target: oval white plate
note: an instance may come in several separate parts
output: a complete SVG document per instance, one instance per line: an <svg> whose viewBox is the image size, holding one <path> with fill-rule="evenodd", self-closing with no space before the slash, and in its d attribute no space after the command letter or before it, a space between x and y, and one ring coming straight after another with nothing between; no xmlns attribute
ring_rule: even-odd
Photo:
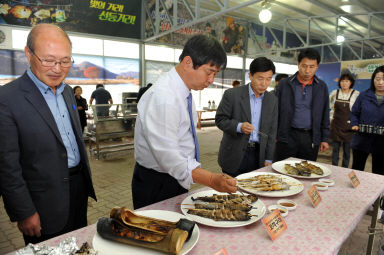
<svg viewBox="0 0 384 255"><path fill-rule="evenodd" d="M205 203L201 201L193 201L190 197L212 196L214 194L228 195L228 193L221 193L211 189L209 190L203 191L192 194L184 199L181 204L181 209L182 213L192 220L201 224L214 227L220 227L224 228L237 227L245 226L253 223L257 221L263 217L266 211L266 208L263 202L259 199L251 205L255 207L248 212L253 215L250 220L246 221L216 221L212 219L207 218L195 215L187 214L188 208L195 208L192 206L182 205L184 204ZM240 194L238 191L236 194Z"/></svg>
<svg viewBox="0 0 384 255"><path fill-rule="evenodd" d="M243 190L250 193L262 196L269 197L285 197L295 195L303 191L304 187L303 183L296 179L288 176L275 173L267 172L260 172L254 171L256 172L251 172L243 174L240 175L235 178L238 179L244 179L253 177L259 175L273 175L277 176L282 177L283 181L289 183L287 184L291 185L289 189L288 190L270 191L260 191L248 188L239 187Z"/></svg>
<svg viewBox="0 0 384 255"><path fill-rule="evenodd" d="M323 171L323 175L312 174L309 176L303 176L288 174L286 170L285 169L285 164L295 165L295 163L299 163L304 160L287 160L283 161L279 161L272 164L272 169L273 169L278 172L286 175L298 178L302 178L311 179L320 178L328 176L333 172L328 168L316 162L308 161L310 163L321 168Z"/></svg>
<svg viewBox="0 0 384 255"><path fill-rule="evenodd" d="M94 249L98 252L98 255L125 255L129 254L140 255L150 255L154 254L163 255L164 253L162 252L137 246L130 245L112 241L102 238L97 232L93 239L93 245ZM185 217L181 214L176 212L161 210L146 210L142 211L135 211L136 214L156 218L176 222L181 218ZM196 244L199 238L199 229L196 223L191 237L185 244L179 254L187 254Z"/></svg>

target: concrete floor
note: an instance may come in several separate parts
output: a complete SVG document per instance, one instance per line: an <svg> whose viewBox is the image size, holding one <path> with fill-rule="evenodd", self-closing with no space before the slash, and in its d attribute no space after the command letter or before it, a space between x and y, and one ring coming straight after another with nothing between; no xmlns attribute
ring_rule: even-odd
<svg viewBox="0 0 384 255"><path fill-rule="evenodd" d="M108 160L100 160L90 159L93 176L94 185L98 199L98 203L92 200L89 201L88 218L88 223L92 224L96 222L98 218L109 215L110 209L115 206L125 206L132 209L131 181L134 163L133 151L128 156L122 159ZM198 133L201 155L202 164L203 168L216 172L220 171L217 161L217 156L222 133L215 127L203 127ZM22 236L17 228L16 223L11 223L4 209L2 199L0 199L0 254L4 254L15 250L24 246ZM368 229L371 217L366 215L343 245L339 253L341 255L365 254L368 238ZM374 250L373 254L379 254L379 247L384 244L384 235L381 233L376 236ZM331 164L331 149L328 152L320 154L318 160L320 162ZM366 167L366 171L370 171L371 163L370 157ZM193 188L197 188L200 186L195 184ZM377 227L382 227L382 224L378 224Z"/></svg>

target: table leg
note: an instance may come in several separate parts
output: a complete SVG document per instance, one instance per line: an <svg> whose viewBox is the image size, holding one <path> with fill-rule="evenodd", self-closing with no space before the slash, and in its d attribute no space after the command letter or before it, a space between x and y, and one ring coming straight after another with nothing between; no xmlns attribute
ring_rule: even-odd
<svg viewBox="0 0 384 255"><path fill-rule="evenodd" d="M197 112L197 129L201 129L201 118L202 112L198 111L200 112Z"/></svg>
<svg viewBox="0 0 384 255"><path fill-rule="evenodd" d="M366 254L368 255L372 255L374 241L375 235L373 234L375 231L378 215L379 206L380 202L380 195L375 202L374 205L374 209L372 214L371 223L369 230L370 235L369 236L367 248Z"/></svg>

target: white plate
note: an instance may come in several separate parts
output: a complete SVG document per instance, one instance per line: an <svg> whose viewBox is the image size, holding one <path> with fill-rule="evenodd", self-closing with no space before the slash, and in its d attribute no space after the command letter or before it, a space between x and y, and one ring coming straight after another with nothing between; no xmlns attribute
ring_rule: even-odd
<svg viewBox="0 0 384 255"><path fill-rule="evenodd" d="M198 192L191 195L187 197L182 201L181 205L181 209L182 213L192 220L201 224L214 227L220 227L224 228L237 227L245 226L253 223L257 221L263 217L266 211L266 208L263 202L259 199L251 205L255 207L248 212L253 215L258 215L256 216L252 216L250 220L246 221L216 221L212 219L207 218L195 215L188 214L186 208L195 208L192 206L182 205L184 204L205 203L201 201L192 201L191 197L211 196L214 194L228 195L228 193L221 193L211 189L210 190ZM240 194L239 192L235 194Z"/></svg>
<svg viewBox="0 0 384 255"><path fill-rule="evenodd" d="M285 169L285 164L295 165L295 163L299 163L304 160L287 160L283 161L279 161L272 164L272 169L280 173L298 178L302 178L311 179L320 178L328 176L333 172L328 168L316 162L308 161L310 163L321 168L323 171L323 175L312 174L309 176L303 176L288 174L286 170Z"/></svg>
<svg viewBox="0 0 384 255"><path fill-rule="evenodd" d="M102 238L97 232L93 239L93 246L96 251L98 251L98 255L125 255L129 254L140 255L165 254L162 252L158 251L141 247L130 245L116 242ZM136 214L156 218L176 222L181 218L185 217L181 214L176 212L161 210L147 210L143 211L135 211ZM185 243L179 254L187 254L196 244L199 238L199 229L196 223L193 232L191 238Z"/></svg>
<svg viewBox="0 0 384 255"><path fill-rule="evenodd" d="M271 197L285 197L295 195L303 191L304 187L303 183L296 179L291 177L279 174L268 172L251 172L243 174L242 174L236 177L236 179L244 179L253 177L259 175L273 175L277 176L282 177L282 180L292 186L287 190L271 191L260 191L248 188L245 188L239 187L243 190L247 192L255 194L260 196Z"/></svg>

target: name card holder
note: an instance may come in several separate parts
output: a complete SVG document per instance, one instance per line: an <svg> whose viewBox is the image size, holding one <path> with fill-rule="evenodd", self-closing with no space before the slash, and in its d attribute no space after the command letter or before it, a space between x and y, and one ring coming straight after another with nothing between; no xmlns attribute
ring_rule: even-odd
<svg viewBox="0 0 384 255"><path fill-rule="evenodd" d="M354 171L352 170L348 175L354 188L358 188L357 187L360 183L360 182Z"/></svg>
<svg viewBox="0 0 384 255"><path fill-rule="evenodd" d="M311 200L313 207L316 208L321 201L321 197L318 191L315 186L312 186L307 192Z"/></svg>
<svg viewBox="0 0 384 255"><path fill-rule="evenodd" d="M272 240L274 240L284 232L287 228L286 222L285 221L281 215L279 210L277 209L267 216L262 220L264 225L265 225L267 231Z"/></svg>
<svg viewBox="0 0 384 255"><path fill-rule="evenodd" d="M222 249L215 253L214 255L228 255L228 254L225 248L222 248Z"/></svg>

